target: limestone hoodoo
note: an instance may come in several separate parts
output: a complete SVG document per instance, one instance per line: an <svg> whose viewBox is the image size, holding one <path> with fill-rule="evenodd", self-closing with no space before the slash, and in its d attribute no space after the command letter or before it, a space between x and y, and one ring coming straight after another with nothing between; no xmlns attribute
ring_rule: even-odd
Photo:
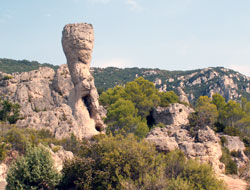
<svg viewBox="0 0 250 190"><path fill-rule="evenodd" d="M90 73L90 65L94 43L94 31L92 25L84 23L77 24L69 24L64 27L62 35L62 43L63 49L67 59L67 62L71 77L74 87L71 91L69 97L68 103L72 110L74 116L79 126L81 126L85 134L85 137L91 136L97 134L101 131L103 131L105 127L99 113L98 93L94 83L94 79Z"/></svg>

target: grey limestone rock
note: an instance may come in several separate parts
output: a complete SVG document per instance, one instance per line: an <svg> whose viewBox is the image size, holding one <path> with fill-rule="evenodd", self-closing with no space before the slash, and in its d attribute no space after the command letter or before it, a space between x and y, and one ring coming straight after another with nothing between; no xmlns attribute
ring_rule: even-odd
<svg viewBox="0 0 250 190"><path fill-rule="evenodd" d="M79 126L81 126L84 131L85 137L90 137L104 130L105 127L100 116L99 112L99 108L98 95L97 90L94 84L94 79L90 73L90 64L92 55L92 51L94 46L94 33L92 25L84 23L78 24L70 24L65 26L63 32L62 41L63 49L67 59L67 62L74 88L70 91L68 103L72 110L73 115L77 122Z"/></svg>
<svg viewBox="0 0 250 190"><path fill-rule="evenodd" d="M80 139L87 138L100 133L105 127L101 118L105 112L99 105L98 100L98 94L94 84L94 80L89 70L94 38L92 25L86 24L74 24L72 25L66 25L63 32L63 48L67 58L67 65L61 65L57 71L47 67L42 67L37 70L28 72L8 74L0 72L0 95L1 97L20 104L22 119L17 122L17 126L26 127L37 129L49 129L56 138L62 138L69 137L72 133Z"/></svg>
<svg viewBox="0 0 250 190"><path fill-rule="evenodd" d="M189 114L195 111L191 108L182 104L176 103L172 104L171 103L169 107L158 107L153 109L153 111L152 115L156 124L161 123L168 125L173 125L171 124L178 125L185 125L189 123L188 118Z"/></svg>

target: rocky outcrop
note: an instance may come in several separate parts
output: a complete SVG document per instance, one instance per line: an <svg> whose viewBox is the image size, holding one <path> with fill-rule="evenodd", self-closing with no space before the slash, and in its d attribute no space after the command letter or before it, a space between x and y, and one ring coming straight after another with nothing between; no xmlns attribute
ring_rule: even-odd
<svg viewBox="0 0 250 190"><path fill-rule="evenodd" d="M181 87L178 87L177 89L177 93L179 97L179 100L182 102L187 102L185 103L189 104L189 100L186 94Z"/></svg>
<svg viewBox="0 0 250 190"><path fill-rule="evenodd" d="M99 114L98 94L94 84L94 80L90 72L90 65L94 43L94 33L92 25L83 23L79 24L69 24L64 27L62 41L63 49L67 59L67 62L74 88L70 91L69 98L68 102L72 110L72 112L79 126L81 126L85 136L92 136L104 130L104 125Z"/></svg>
<svg viewBox="0 0 250 190"><path fill-rule="evenodd" d="M98 133L104 129L104 125L101 119L100 114L104 113L103 109L99 107L97 90L94 84L94 80L89 71L89 66L91 59L91 55L93 47L93 29L91 25L85 24L66 25L63 32L63 46L67 59L68 65L61 65L57 71L47 67L42 67L37 70L28 72L8 74L0 73L0 95L1 97L20 104L22 119L17 122L18 127L28 127L38 129L49 129L56 138L64 138L70 136L72 133L80 139L84 138L88 138Z"/></svg>
<svg viewBox="0 0 250 190"><path fill-rule="evenodd" d="M50 153L53 160L55 169L60 172L63 168L63 164L66 160L70 160L74 158L74 156L72 152L64 150L63 147L59 146L60 147L52 145L51 144L51 149L48 149ZM55 152L53 152L53 149L59 149Z"/></svg>
<svg viewBox="0 0 250 190"><path fill-rule="evenodd" d="M242 142L238 136L221 135L222 138L223 136L226 140L226 143L225 141L224 145L231 153L234 152L233 156L234 156L233 158L236 163L239 169L240 168L245 167L245 166L249 161L248 157L244 154L245 146L243 142Z"/></svg>
<svg viewBox="0 0 250 190"><path fill-rule="evenodd" d="M7 181L6 180L8 167L5 163L1 163L0 166L0 190L5 190L6 184L7 186Z"/></svg>
<svg viewBox="0 0 250 190"><path fill-rule="evenodd" d="M188 126L180 125L166 125L166 128L156 128L151 131L148 135L146 139L150 142L154 143L159 151L169 152L175 149L181 149L188 158L201 160L199 161L204 162L211 164L214 169L216 173L223 173L225 168L224 164L219 161L219 160L222 155L220 140L218 136L208 127L199 130L196 137L193 137L188 130Z"/></svg>
<svg viewBox="0 0 250 190"><path fill-rule="evenodd" d="M185 125L189 123L188 117L190 113L194 112L194 110L188 106L182 105L184 104L175 103L173 104L171 104L167 107L158 107L153 109L152 114L153 119L156 124L162 123L168 125Z"/></svg>

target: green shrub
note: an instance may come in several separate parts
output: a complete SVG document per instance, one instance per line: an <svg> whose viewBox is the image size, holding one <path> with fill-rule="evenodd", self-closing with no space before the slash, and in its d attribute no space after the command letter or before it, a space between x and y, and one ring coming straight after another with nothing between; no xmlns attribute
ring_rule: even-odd
<svg viewBox="0 0 250 190"><path fill-rule="evenodd" d="M220 159L221 162L225 164L226 174L237 174L238 172L237 166L235 162L232 159L230 152L227 148L223 147L222 150L222 155Z"/></svg>
<svg viewBox="0 0 250 190"><path fill-rule="evenodd" d="M234 127L227 127L224 129L224 133L231 136L239 136L240 134L240 133L239 129L238 129Z"/></svg>
<svg viewBox="0 0 250 190"><path fill-rule="evenodd" d="M225 189L225 187L222 181L218 180L215 176L211 166L207 164L202 164L194 160L188 160L185 166L184 170L181 175L182 178L190 183L192 187L192 190L221 190Z"/></svg>
<svg viewBox="0 0 250 190"><path fill-rule="evenodd" d="M16 103L13 103L7 100L1 100L0 98L0 121L2 121L7 122L7 121L11 124L17 123L16 122L19 118L20 120L20 105Z"/></svg>
<svg viewBox="0 0 250 190"><path fill-rule="evenodd" d="M78 158L76 157L75 159L66 161L63 168L62 173L62 179L60 185L60 189L65 190L72 188L74 188L77 190L90 190L92 189L94 168L95 162L94 160L85 158Z"/></svg>
<svg viewBox="0 0 250 190"><path fill-rule="evenodd" d="M61 183L68 186L73 186L78 189L84 189L84 184L79 182L88 179L90 184L86 189L126 189L128 184L133 185L137 188L143 188L146 184L152 188L152 184L159 185L160 182L164 175L164 165L165 159L163 159L163 155L156 152L155 147L143 141L138 142L134 136L130 134L128 137L119 136L113 137L108 137L100 138L98 143L94 144L85 157L65 164L63 171L65 182Z"/></svg>
<svg viewBox="0 0 250 190"><path fill-rule="evenodd" d="M23 157L18 158L17 160L10 168L7 175L7 183L6 190L39 190L41 189L46 190L55 189L55 186L59 183L60 176L57 172L53 167L53 163L51 159L50 155L48 151L41 147L27 147L27 154Z"/></svg>
<svg viewBox="0 0 250 190"><path fill-rule="evenodd" d="M166 190L192 190L194 189L193 185L188 182L189 181L182 179L184 178L178 177L175 180L173 177L173 179L169 181L167 186Z"/></svg>
<svg viewBox="0 0 250 190"><path fill-rule="evenodd" d="M220 137L222 138L220 138L222 146L224 146L227 142L227 141L226 137L222 136Z"/></svg>
<svg viewBox="0 0 250 190"><path fill-rule="evenodd" d="M7 150L6 146L7 146L3 141L0 145L0 161L2 161L6 158Z"/></svg>

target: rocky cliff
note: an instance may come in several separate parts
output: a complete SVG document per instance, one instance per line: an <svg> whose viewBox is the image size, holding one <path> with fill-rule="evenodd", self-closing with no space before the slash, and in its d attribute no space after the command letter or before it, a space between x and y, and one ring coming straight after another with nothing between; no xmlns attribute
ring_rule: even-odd
<svg viewBox="0 0 250 190"><path fill-rule="evenodd" d="M104 130L104 126L99 113L98 93L94 84L94 79L90 73L90 66L92 50L94 45L94 35L92 25L85 24L76 24L66 25L63 31L62 43L65 54L67 58L67 65L60 66L56 73L53 69L46 67L42 67L37 70L28 72L8 74L0 73L0 96L20 104L21 106L21 114L23 118L17 122L17 126L39 129L48 129L54 134L56 138L61 138L69 136L73 133L79 138L88 138Z"/></svg>

